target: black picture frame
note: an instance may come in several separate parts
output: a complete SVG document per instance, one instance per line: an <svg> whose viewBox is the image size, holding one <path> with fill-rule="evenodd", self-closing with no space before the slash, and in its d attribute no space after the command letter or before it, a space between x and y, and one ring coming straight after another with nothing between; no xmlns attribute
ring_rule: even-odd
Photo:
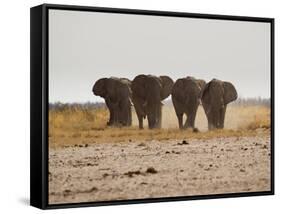
<svg viewBox="0 0 281 214"><path fill-rule="evenodd" d="M30 48L31 52L30 59L30 96L31 100L30 107L30 169L30 204L38 208L45 209L81 207L95 206L145 203L190 200L238 197L269 195L274 195L274 18L267 18L240 16L216 15L179 12L155 11L128 9L93 7L66 5L44 4L30 8ZM48 204L48 127L48 9L99 12L125 14L177 17L190 18L198 18L222 20L230 20L253 22L261 22L270 23L271 29L271 60L270 64L271 76L271 190L263 192L251 192L226 194L206 195L178 197L154 198L128 200L108 201L103 201L87 203L55 204Z"/></svg>

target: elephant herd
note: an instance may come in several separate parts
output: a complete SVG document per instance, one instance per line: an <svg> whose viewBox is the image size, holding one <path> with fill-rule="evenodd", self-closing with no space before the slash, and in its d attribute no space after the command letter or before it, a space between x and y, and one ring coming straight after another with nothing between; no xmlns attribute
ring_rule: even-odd
<svg viewBox="0 0 281 214"><path fill-rule="evenodd" d="M103 97L110 113L110 118L106 125L113 126L132 126L132 106L134 106L139 123L139 128L143 130L143 119L147 118L149 129L157 128L161 128L162 110L162 101L171 95L173 104L180 129L192 128L193 130L197 130L195 127L195 118L199 104L201 103L205 112L208 122L208 130L224 128L224 122L227 104L237 99L237 92L232 83L214 79L207 83L203 80L192 77L187 77L178 79L174 82L169 76L158 76L141 74L137 76L131 81L129 79L112 77L99 79L95 83L92 90L95 96ZM183 125L183 115L186 114L186 120Z"/></svg>

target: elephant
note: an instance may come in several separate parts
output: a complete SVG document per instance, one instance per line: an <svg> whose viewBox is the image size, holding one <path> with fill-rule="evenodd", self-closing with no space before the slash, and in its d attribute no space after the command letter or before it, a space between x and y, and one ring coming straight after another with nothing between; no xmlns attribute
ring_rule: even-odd
<svg viewBox="0 0 281 214"><path fill-rule="evenodd" d="M170 77L166 76L161 76L157 77L152 75L146 75L142 74L137 76L136 76L132 82L131 88L132 90L132 100L135 108L139 123L139 129L143 129L143 120L147 115L149 129L157 128L161 128L162 118L162 101L168 97L171 93L174 81Z"/></svg>
<svg viewBox="0 0 281 214"><path fill-rule="evenodd" d="M200 79L196 79L193 77L185 77L187 78L182 78L177 80L174 85L172 89L172 101L178 120L179 128L181 129L192 128L194 131L199 129L195 129L195 119L197 111L200 101L202 89L203 89L206 83L205 81ZM184 126L183 123L183 116L185 113L187 117Z"/></svg>
<svg viewBox="0 0 281 214"><path fill-rule="evenodd" d="M108 107L110 113L110 117L107 123L108 126L131 126L132 122L132 115L131 108L132 104L131 99L132 94L131 89L131 81L125 78L109 77L111 78L102 78L96 81L92 89L94 95L99 96L105 99L106 106Z"/></svg>
<svg viewBox="0 0 281 214"><path fill-rule="evenodd" d="M212 79L211 81L206 84L203 90L201 97L202 104L208 121L208 128L209 130L218 129L223 129L224 127L224 123L227 104L231 102L236 100L238 96L235 88L233 84L229 82L219 80L215 79Z"/></svg>

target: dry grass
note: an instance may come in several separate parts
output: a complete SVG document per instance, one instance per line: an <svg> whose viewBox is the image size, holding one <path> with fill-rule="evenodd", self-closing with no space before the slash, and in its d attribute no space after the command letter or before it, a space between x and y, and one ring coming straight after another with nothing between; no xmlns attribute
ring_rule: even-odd
<svg viewBox="0 0 281 214"><path fill-rule="evenodd" d="M86 109L70 108L65 108L62 110L49 110L49 136L56 135L62 132L67 134L69 132L76 132L80 133L82 131L98 130L102 130L106 128L106 123L109 117L109 113L107 112L106 108L94 109L90 110Z"/></svg>
<svg viewBox="0 0 281 214"><path fill-rule="evenodd" d="M85 144L109 142L125 142L139 140L151 141L152 140L158 140L163 141L171 139L188 139L192 138L203 139L207 139L217 137L228 137L232 136L236 137L245 136L252 136L257 134L269 134L270 128L270 109L266 107L258 106L245 107L241 106L229 106L226 114L225 129L223 130L207 131L207 121L202 107L199 108L196 119L196 126L199 128L200 132L196 133L186 130L183 131L178 129L177 119L173 108L165 106L163 109L163 129L153 130L148 130L145 126L145 130L139 130L137 124L138 124L135 113L133 111L133 126L125 128L117 128L105 127L109 117L109 114L106 108L87 110L76 108L66 108L62 110L49 110L49 141L51 147Z"/></svg>
<svg viewBox="0 0 281 214"><path fill-rule="evenodd" d="M270 109L265 107L252 107L248 109L246 108L244 108L242 109L240 114L243 115L244 118L248 120L248 122L243 123L239 124L239 129L255 130L260 129L270 129L270 123L271 125L270 118Z"/></svg>

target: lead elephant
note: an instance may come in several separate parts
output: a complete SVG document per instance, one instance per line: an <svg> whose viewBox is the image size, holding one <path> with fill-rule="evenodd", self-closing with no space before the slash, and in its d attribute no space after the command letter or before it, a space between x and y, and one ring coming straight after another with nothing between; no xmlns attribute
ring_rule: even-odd
<svg viewBox="0 0 281 214"><path fill-rule="evenodd" d="M205 85L205 86L202 93L201 101L208 120L208 130L217 129L215 128L220 129L224 128L225 113L226 113L227 104L237 99L237 92L233 84L229 82L222 81L220 80L214 79Z"/></svg>
<svg viewBox="0 0 281 214"><path fill-rule="evenodd" d="M182 78L177 80L174 85L172 91L172 100L174 107L178 120L179 127L180 129L191 128L195 130L195 119L200 100L202 90L206 83L204 80L196 79L193 77L185 77L187 78ZM186 114L186 120L183 126L183 115Z"/></svg>
<svg viewBox="0 0 281 214"><path fill-rule="evenodd" d="M139 128L143 130L143 119L147 117L148 121L148 125L150 129L155 128L161 128L162 112L162 101L170 95L173 85L173 81L170 77L166 76L161 76L157 77L152 75L143 75L143 74L135 77L132 83L132 100L135 108L139 123Z"/></svg>
<svg viewBox="0 0 281 214"><path fill-rule="evenodd" d="M107 124L111 126L112 125L116 125L129 126L132 124L131 101L131 81L125 78L118 78L113 77L109 78L102 78L95 82L92 90L95 95L104 98L110 113L110 117Z"/></svg>

